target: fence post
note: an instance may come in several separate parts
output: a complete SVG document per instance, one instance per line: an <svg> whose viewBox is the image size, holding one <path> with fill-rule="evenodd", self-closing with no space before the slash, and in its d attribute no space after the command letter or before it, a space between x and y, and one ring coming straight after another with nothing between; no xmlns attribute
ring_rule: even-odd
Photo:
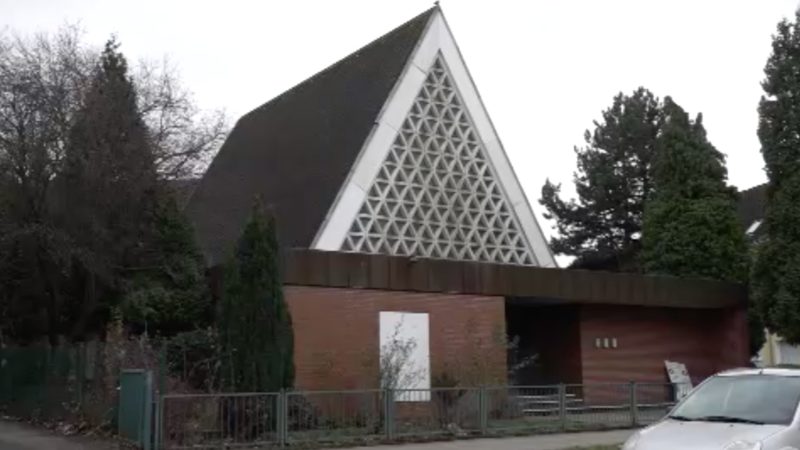
<svg viewBox="0 0 800 450"><path fill-rule="evenodd" d="M394 391L390 388L386 388L384 391L384 401L383 410L385 435L387 440L393 440L394 436Z"/></svg>
<svg viewBox="0 0 800 450"><path fill-rule="evenodd" d="M639 422L638 413L637 387L636 381L631 381L629 386L630 392L630 405L631 423L632 427L637 427Z"/></svg>
<svg viewBox="0 0 800 450"><path fill-rule="evenodd" d="M155 420L154 443L154 450L160 450L163 444L164 428L165 424L164 413L164 396L159 392L156 396L156 400L155 410L156 416Z"/></svg>
<svg viewBox="0 0 800 450"><path fill-rule="evenodd" d="M84 358L85 348L84 343L80 342L77 347L76 352L76 367L75 367L77 386L77 397L79 408L83 408L83 389L85 374L85 370L86 358Z"/></svg>
<svg viewBox="0 0 800 450"><path fill-rule="evenodd" d="M159 353L158 383L158 392L160 396L167 395L167 381L166 383L167 377L168 366L167 355L167 345L163 344L160 352Z"/></svg>
<svg viewBox="0 0 800 450"><path fill-rule="evenodd" d="M566 430L567 426L566 407L566 385L562 383L558 385L558 395L559 417L559 421L561 430Z"/></svg>
<svg viewBox="0 0 800 450"><path fill-rule="evenodd" d="M284 447L287 445L288 423L288 401L287 394L285 389L281 389L277 397L277 405L276 423L278 442L280 447Z"/></svg>
<svg viewBox="0 0 800 450"><path fill-rule="evenodd" d="M168 365L167 344L163 342L158 354L157 387L157 391L155 396L157 404L155 410L157 415L155 423L156 424L155 437L155 449L159 450L163 444L165 433L166 420L164 416L164 399L167 394L167 377Z"/></svg>
<svg viewBox="0 0 800 450"><path fill-rule="evenodd" d="M479 391L479 415L480 431L482 435L486 435L488 428L488 411L487 392L486 387L482 385Z"/></svg>

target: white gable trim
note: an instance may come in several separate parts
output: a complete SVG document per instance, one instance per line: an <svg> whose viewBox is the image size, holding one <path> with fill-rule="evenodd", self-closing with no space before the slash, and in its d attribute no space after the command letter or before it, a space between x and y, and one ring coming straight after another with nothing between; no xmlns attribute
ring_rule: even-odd
<svg viewBox="0 0 800 450"><path fill-rule="evenodd" d="M750 235L756 232L762 223L762 220L756 220L750 224L746 231L746 235Z"/></svg>
<svg viewBox="0 0 800 450"><path fill-rule="evenodd" d="M556 267L555 261L495 130L443 15L437 10L430 19L425 31L413 52L401 76L380 112L375 124L346 180L312 244L312 249L335 251L340 250L347 234L357 215L378 172L390 149L399 130L436 58L440 54L446 63L466 110L471 117L474 127L486 150L488 159L495 171L497 179L507 198L532 249L537 265L544 267Z"/></svg>

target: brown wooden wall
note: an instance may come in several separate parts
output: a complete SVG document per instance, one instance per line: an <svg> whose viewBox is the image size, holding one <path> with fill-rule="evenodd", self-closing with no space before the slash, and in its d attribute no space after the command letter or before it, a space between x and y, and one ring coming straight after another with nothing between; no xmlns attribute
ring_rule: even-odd
<svg viewBox="0 0 800 450"><path fill-rule="evenodd" d="M719 371L744 365L748 363L747 332L742 309L717 310L691 310L687 309L603 306L583 306L580 316L583 383L627 382L631 381L663 383L668 381L664 365L664 359L684 363L695 381L699 381ZM617 338L617 348L596 348L595 342L597 338Z"/></svg>

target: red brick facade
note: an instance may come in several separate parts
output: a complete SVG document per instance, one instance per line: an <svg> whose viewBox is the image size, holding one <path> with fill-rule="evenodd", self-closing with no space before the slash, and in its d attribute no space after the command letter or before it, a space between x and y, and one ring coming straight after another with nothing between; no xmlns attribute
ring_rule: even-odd
<svg viewBox="0 0 800 450"><path fill-rule="evenodd" d="M506 364L504 299L500 297L403 292L362 289L286 286L285 294L292 316L295 338L296 388L301 389L360 389L378 387L379 332L379 312L384 311L418 312L429 314L430 357L432 378L445 371L465 383L477 383L481 381L505 382Z"/></svg>
<svg viewBox="0 0 800 450"><path fill-rule="evenodd" d="M699 309L608 305L556 305L532 307L506 307L506 300L500 297L343 288L287 286L285 292L292 315L295 333L296 387L300 389L362 389L378 387L379 335L379 312L384 311L420 312L429 313L431 377L447 372L463 384L506 383L506 330L520 337L521 351L538 355L537 364L511 383L530 384L585 383L667 382L664 359L685 363L692 377L698 381L718 371L748 364L747 330L744 310L735 308ZM616 341L616 348L597 347L596 339Z"/></svg>

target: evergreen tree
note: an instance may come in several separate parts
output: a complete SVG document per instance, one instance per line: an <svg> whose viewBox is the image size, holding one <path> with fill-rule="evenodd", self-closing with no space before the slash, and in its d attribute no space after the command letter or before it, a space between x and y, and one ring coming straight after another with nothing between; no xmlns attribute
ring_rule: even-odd
<svg viewBox="0 0 800 450"><path fill-rule="evenodd" d="M79 248L77 257L75 305L71 338L81 338L91 329L102 328L111 306L119 301L123 284L120 280L147 265L148 245L152 240L157 176L147 129L138 110L136 92L128 74L127 62L112 39L105 46L91 84L75 117L65 154L65 165L58 189L62 195L59 214L65 228Z"/></svg>
<svg viewBox="0 0 800 450"><path fill-rule="evenodd" d="M118 49L120 45L112 40L106 44L91 86L85 97L83 106L76 116L66 153L66 166L63 175L71 225L80 226L81 241L106 250L108 256L120 262L136 261L144 229L150 228L154 206L157 175L147 129L138 110L136 92L128 74L127 62Z"/></svg>
<svg viewBox="0 0 800 450"><path fill-rule="evenodd" d="M651 92L642 87L628 96L621 93L614 97L612 106L602 113L603 120L595 123L594 133L585 132L586 147L575 149L579 166L573 177L578 199L566 202L560 198L560 186L547 181L543 187L540 203L547 208L546 218L555 219L558 235L550 241L554 253L577 256L576 265L586 267L630 271L638 271L637 256L639 251L644 203L652 189L649 171L657 137L662 123L661 104Z"/></svg>
<svg viewBox="0 0 800 450"><path fill-rule="evenodd" d="M759 312L768 329L779 334L790 343L800 344L800 100L800 11L793 22L783 20L778 24L777 33L773 38L772 51L765 68L766 79L761 83L765 93L760 102L759 109L760 120L758 132L769 181L769 187L764 226L766 232L763 241L758 245L752 275L752 294Z"/></svg>
<svg viewBox="0 0 800 450"><path fill-rule="evenodd" d="M291 387L294 380L293 347L293 333L290 314L283 296L282 281L279 269L279 250L274 217L264 213L257 203L238 243L234 256L226 267L223 281L224 289L219 333L221 340L223 365L221 374L225 388L242 391L269 392Z"/></svg>
<svg viewBox="0 0 800 450"><path fill-rule="evenodd" d="M172 336L177 333L204 328L210 325L213 314L204 276L204 261L195 242L193 230L187 219L181 212L172 193L162 193L155 214L155 228L154 239L151 245L152 254L148 258L148 269L135 272L131 279L126 281L123 316L126 323L134 326L139 330L163 336Z"/></svg>
<svg viewBox="0 0 800 450"><path fill-rule="evenodd" d="M707 139L700 114L693 122L683 109L667 97L664 102L665 123L658 141L656 156L653 161L652 174L654 192L645 209L643 240L643 259L646 272L732 281L743 281L746 275L747 251L743 233L736 217L735 191L726 184L727 174L723 156Z"/></svg>

